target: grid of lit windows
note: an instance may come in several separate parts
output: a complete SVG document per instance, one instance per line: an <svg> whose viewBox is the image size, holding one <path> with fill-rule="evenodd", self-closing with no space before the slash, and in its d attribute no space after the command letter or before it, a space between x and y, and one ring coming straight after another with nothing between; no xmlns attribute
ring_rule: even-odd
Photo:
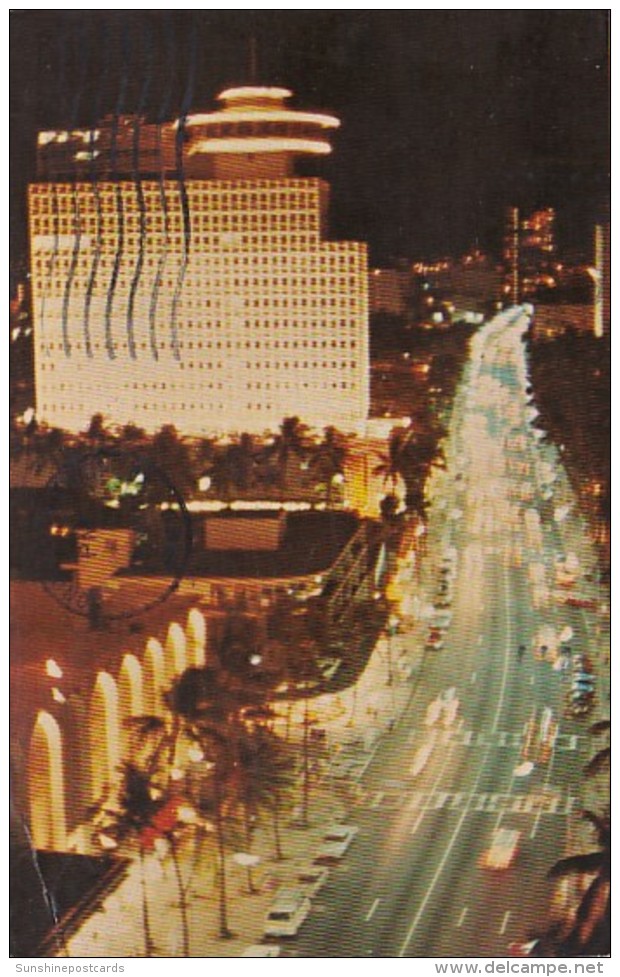
<svg viewBox="0 0 620 977"><path fill-rule="evenodd" d="M317 179L281 181L193 181L187 184L189 232L185 234L181 196L177 184L165 185L165 205L159 183L145 181L138 192L135 183L39 184L30 188L30 214L33 291L37 341L37 408L42 419L67 429L82 430L97 410L118 424L132 421L152 430L169 421L187 433L267 429L292 412L317 425L335 423L352 430L364 420L367 410L367 337L366 250L364 244L322 241L321 230L327 187Z"/></svg>
<svg viewBox="0 0 620 977"><path fill-rule="evenodd" d="M315 427L334 424L345 430L360 430L368 414L367 255L364 243L325 241L328 185L319 179L287 176L277 179L159 179L41 182L31 186L29 196L37 403L38 417L68 430L84 430L94 413L101 412L112 424L134 423L152 431L169 422L188 435L272 430L286 416L297 415Z"/></svg>

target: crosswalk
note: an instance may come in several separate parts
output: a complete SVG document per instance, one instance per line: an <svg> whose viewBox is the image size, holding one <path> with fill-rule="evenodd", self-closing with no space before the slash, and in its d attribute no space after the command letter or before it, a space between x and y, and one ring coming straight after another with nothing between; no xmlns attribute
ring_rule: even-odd
<svg viewBox="0 0 620 977"><path fill-rule="evenodd" d="M383 813L399 810L411 812L462 811L472 814L499 814L555 816L565 817L571 814L580 802L576 796L568 794L560 788L549 787L543 790L526 794L505 792L453 792L438 790L427 791L421 790L377 790L365 799L367 808Z"/></svg>
<svg viewBox="0 0 620 977"><path fill-rule="evenodd" d="M523 745L524 735L523 730L514 731L510 730L499 730L494 732L480 731L462 728L445 731L446 739L461 746L482 748L491 746L500 749L518 749ZM580 749L582 737L578 735L559 733L555 739L555 752L574 752ZM427 730L413 730L409 733L409 742L415 742L419 736L420 742L428 734Z"/></svg>

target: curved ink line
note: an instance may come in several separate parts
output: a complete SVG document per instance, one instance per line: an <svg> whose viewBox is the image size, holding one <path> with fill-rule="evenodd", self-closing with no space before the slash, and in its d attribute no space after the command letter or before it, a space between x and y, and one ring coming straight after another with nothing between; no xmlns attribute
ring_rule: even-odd
<svg viewBox="0 0 620 977"><path fill-rule="evenodd" d="M68 316L71 292L79 257L81 237L80 224L80 214L77 190L74 183L72 193L73 213L74 241L68 273L64 289L62 311L62 331L64 352L67 357L71 357L71 344L69 336Z"/></svg>
<svg viewBox="0 0 620 977"><path fill-rule="evenodd" d="M170 228L168 204L166 192L164 160L162 150L162 126L166 120L170 101L174 70L174 26L172 20L168 18L168 28L165 33L167 53L167 69L166 80L164 84L164 96L157 121L156 138L156 154L158 166L160 203L163 216L163 246L160 252L149 305L149 338L152 356L157 361L159 357L157 346L157 309L162 282L169 251L170 235Z"/></svg>
<svg viewBox="0 0 620 977"><path fill-rule="evenodd" d="M196 41L197 31L191 30L191 52L187 83L183 99L181 116L178 123L176 138L176 158L183 222L184 241L182 258L173 299L171 313L171 344L173 356L177 361L181 359L178 336L177 321L177 312L186 273L189 262L189 255L191 244L191 218L183 165L183 147L188 113L193 92L193 85L196 56Z"/></svg>
<svg viewBox="0 0 620 977"><path fill-rule="evenodd" d="M92 359L93 353L90 329L90 317L93 294L95 288L103 250L103 217L97 172L98 166L94 155L95 143L94 128L91 127L89 139L90 161L90 176L95 204L97 225L94 252L85 294L83 322L83 330L86 355ZM104 57L102 74L99 82L97 99L94 111L94 125L98 126L101 110L102 94L106 89L107 80L110 72L108 58ZM103 39L101 47L105 53L108 43L108 33L105 22L102 23Z"/></svg>
<svg viewBox="0 0 620 977"><path fill-rule="evenodd" d="M59 250L59 213L56 184L52 183L51 189L53 227L53 243L52 256L48 259L47 270L47 276L42 290L39 315L41 327L41 333L43 333L45 315L46 293L50 291ZM42 342L45 356L50 357L51 355L49 345L43 344L43 335Z"/></svg>
<svg viewBox="0 0 620 977"><path fill-rule="evenodd" d="M107 292L105 311L105 343L109 359L116 359L112 331L112 324L111 319L117 282L124 251L124 212L121 185L117 182L115 191L116 213L117 245L112 272ZM123 109L127 84L127 67L129 60L128 55L126 34L121 34L121 54L123 66L120 82L119 91L112 127L110 153L110 180L118 179L118 174L116 168L119 119Z"/></svg>
<svg viewBox="0 0 620 977"><path fill-rule="evenodd" d="M93 293L101 260L103 245L103 222L101 200L93 157L93 163L91 171L91 179L96 211L97 226L94 253L86 289L83 322L83 328L85 347L85 351L88 357L92 358L93 354L90 331L90 313ZM92 147L95 140L91 129L90 146Z"/></svg>
<svg viewBox="0 0 620 977"><path fill-rule="evenodd" d="M156 142L159 165L159 192L161 208L163 216L163 247L160 253L152 290L149 308L149 338L152 355L155 360L159 359L157 346L156 322L158 301L163 279L163 275L169 251L169 219L168 204L166 194L161 142L161 124L157 123L157 129Z"/></svg>
<svg viewBox="0 0 620 977"><path fill-rule="evenodd" d="M105 343L109 359L116 359L113 340L111 319L115 292L124 251L124 212L121 186L117 183L115 190L117 245L111 277L106 298L105 315Z"/></svg>
<svg viewBox="0 0 620 977"><path fill-rule="evenodd" d="M72 249L71 259L64 290L62 309L62 324L63 346L66 357L70 357L72 348L69 336L69 324L68 320L70 303L72 289L79 258L81 240L79 195L77 189L77 171L72 187L74 242ZM73 129L77 121L81 97L86 75L85 39L86 27L84 23L77 36L77 45L80 67L71 110L69 128Z"/></svg>
<svg viewBox="0 0 620 977"><path fill-rule="evenodd" d="M145 45L149 48L148 62L137 110L137 114L134 125L132 154L133 158L133 177L135 186L139 217L139 231L138 254L130 287L126 323L129 353L132 359L137 359L135 338L134 319L135 300L144 264L144 250L147 231L147 219L140 167L140 130L141 118L147 99L150 86L154 55L150 33L145 22L144 27Z"/></svg>

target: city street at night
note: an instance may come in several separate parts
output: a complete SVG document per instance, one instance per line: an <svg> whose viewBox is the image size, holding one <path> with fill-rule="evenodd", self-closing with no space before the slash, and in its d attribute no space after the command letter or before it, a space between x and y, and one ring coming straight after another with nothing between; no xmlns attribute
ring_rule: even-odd
<svg viewBox="0 0 620 977"><path fill-rule="evenodd" d="M555 523L544 525L539 541L527 542L523 517L526 509L540 503L539 469L549 451L539 446L530 425L522 382L523 355L520 337L526 317L515 312L503 315L479 334L478 356L470 366L456 403L446 473L431 516L431 537L446 550L454 548L457 554L451 622L442 650L427 652L412 698L395 731L383 743L361 782L365 799L354 816L361 829L341 874L336 870L295 949L301 954L397 956L502 955L511 941L524 940L547 915L550 891L545 872L564 851L568 816L577 806L581 771L592 747L585 726L564 717L566 686L558 652L546 659L537 656L537 636L542 627L572 628L571 649L596 657L596 615L558 605L553 595L536 608L527 571L532 562L543 564L553 592L553 563L571 545L583 556L582 573L588 573L588 545L576 527L561 534ZM499 827L520 832L513 864L500 870L484 867L483 860ZM429 704L452 688L460 706L447 726L442 715L431 725L424 724ZM550 709L554 726L548 751L544 747L543 718ZM570 497L560 469L553 472L559 498ZM524 438L524 451L511 455L505 447L507 439ZM414 760L426 743L432 744L426 763L417 773ZM534 491L530 502L517 504L518 492L528 484ZM511 475L516 457L527 475ZM513 563L515 547L523 548L521 566ZM457 509L461 517L444 522L444 515ZM438 581L441 561L439 548L434 569ZM531 760L534 768L524 775L523 763ZM531 721L537 730L529 743Z"/></svg>
<svg viewBox="0 0 620 977"><path fill-rule="evenodd" d="M611 229L609 205L609 11L532 9L407 11L11 10L10 418L10 955L16 959L94 960L81 970L131 973L119 960L164 961L246 958L415 960L416 974L517 972L505 958L599 958L611 954ZM595 972L544 966L541 974Z"/></svg>

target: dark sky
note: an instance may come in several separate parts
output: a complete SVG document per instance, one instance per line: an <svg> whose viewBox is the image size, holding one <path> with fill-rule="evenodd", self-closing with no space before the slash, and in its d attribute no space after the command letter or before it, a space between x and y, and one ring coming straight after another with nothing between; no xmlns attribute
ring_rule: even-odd
<svg viewBox="0 0 620 977"><path fill-rule="evenodd" d="M609 134L607 10L259 11L28 11L12 11L11 120L15 254L23 249L24 187L33 174L36 129L94 124L104 113L141 111L152 120L175 117L183 110L212 108L215 93L230 84L249 81L249 37L256 37L259 82L292 87L298 106L331 109L342 119L333 155L321 164L322 174L332 182L332 229L336 236L369 240L375 263L395 257L458 254L474 243L499 249L503 208L512 201L525 207L549 204L559 208L560 245L580 247L607 206Z"/></svg>

